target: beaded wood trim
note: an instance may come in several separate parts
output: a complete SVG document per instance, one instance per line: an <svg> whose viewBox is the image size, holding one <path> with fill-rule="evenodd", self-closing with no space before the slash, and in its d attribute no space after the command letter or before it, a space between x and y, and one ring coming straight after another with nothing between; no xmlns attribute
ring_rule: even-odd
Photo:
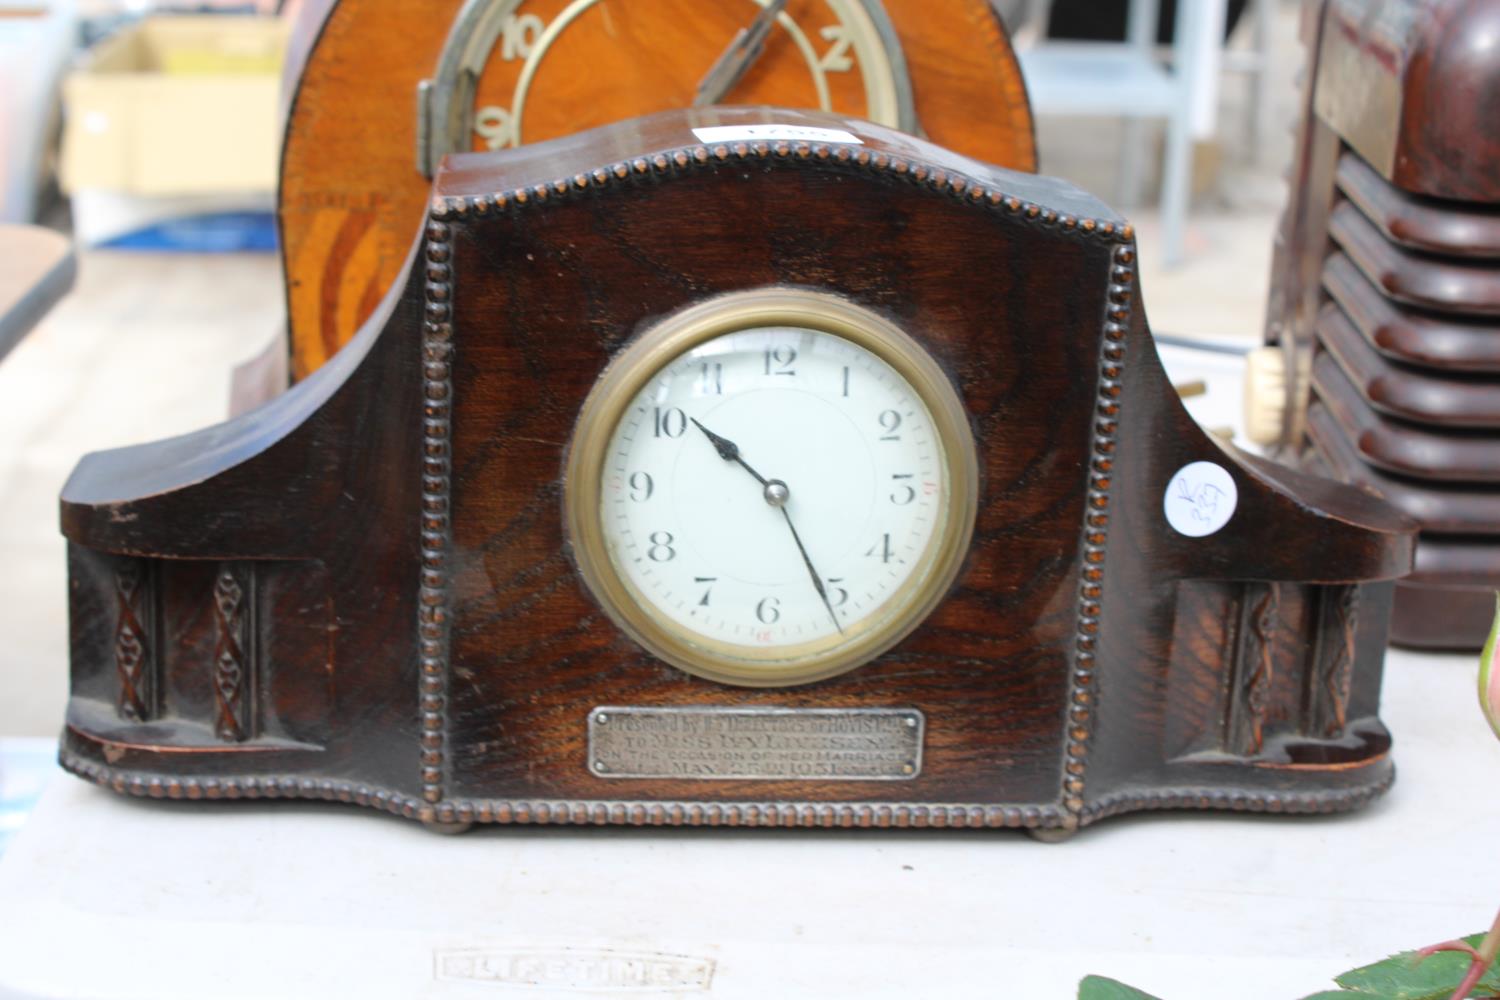
<svg viewBox="0 0 1500 1000"><path fill-rule="evenodd" d="M566 825L936 828L1010 828L1066 830L1069 815L1049 805L1003 806L973 804L857 802L746 802L712 803L673 801L523 799L443 802L435 805L405 794L364 783L291 776L176 777L121 769L90 760L65 747L58 754L63 769L119 793L164 800L217 801L272 799L324 800L364 806L422 822ZM1080 826L1126 812L1162 809L1245 811L1278 814L1329 814L1357 809L1385 792L1395 777L1391 768L1376 782L1339 790L1302 793L1194 788L1190 787L1113 794L1088 804L1077 816Z"/></svg>
<svg viewBox="0 0 1500 1000"><path fill-rule="evenodd" d="M1377 781L1341 789L1312 792L1271 792L1258 790L1191 787L1183 787L1112 793L1087 804L1080 814L1081 825L1085 825L1123 813L1168 809L1229 811L1277 814L1331 814L1356 810L1384 794L1395 781L1395 768L1387 767Z"/></svg>
<svg viewBox="0 0 1500 1000"><path fill-rule="evenodd" d="M1106 550L1111 513L1109 509L1121 405L1123 364L1130 325L1135 273L1135 248L1124 244L1114 249L1106 297L1105 315L1100 348L1095 426L1088 473L1089 480L1081 546L1083 557L1074 654L1065 737L1063 805L1067 812L1065 827L1079 826L1083 811L1088 752L1098 700L1095 681L1096 649L1101 616Z"/></svg>
<svg viewBox="0 0 1500 1000"><path fill-rule="evenodd" d="M425 313L422 343L423 393L423 435L421 509L421 561L417 623L419 656L420 762L423 800L434 803L442 799L446 750L446 701L450 640L449 577L448 554L450 548L452 363L453 350L451 312L452 285L450 226L434 220L427 224L425 254Z"/></svg>
<svg viewBox="0 0 1500 1000"><path fill-rule="evenodd" d="M451 225L465 220L550 203L590 191L617 189L622 183L678 177L734 159L841 166L888 175L983 209L999 211L1082 240L1114 242L1099 365L1099 399L1083 535L1083 574L1064 739L1065 748L1058 825L1071 830L1081 824L1087 752L1097 703L1093 686L1094 646L1099 620L1113 450L1118 426L1120 380L1134 284L1133 227L1064 213L1015 197L976 179L930 164L844 144L757 141L683 147L595 168L589 172L492 194L434 197L430 203L427 236L427 352L441 343L441 356L427 356L427 447L441 450L441 474L424 469L422 620L422 710L424 799L441 803L447 646L446 534L430 548L427 518L440 516L446 533L448 508L447 451L451 348ZM995 810L991 807L899 805L904 809ZM443 407L440 421L431 414L435 391ZM429 501L442 510L427 510Z"/></svg>
<svg viewBox="0 0 1500 1000"><path fill-rule="evenodd" d="M1134 237L1132 226L1067 214L1009 195L978 180L924 162L843 144L761 141L684 147L603 166L565 178L491 194L433 197L428 210L432 220L449 221L547 202L594 189L609 189L632 179L666 179L690 174L699 168L736 159L835 164L894 176L977 205L1003 210L1080 237L1109 239L1130 243Z"/></svg>

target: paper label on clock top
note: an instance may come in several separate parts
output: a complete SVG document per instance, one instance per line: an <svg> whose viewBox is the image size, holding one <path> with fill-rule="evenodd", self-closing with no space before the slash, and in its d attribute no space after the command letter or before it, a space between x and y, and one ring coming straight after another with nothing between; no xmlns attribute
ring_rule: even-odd
<svg viewBox="0 0 1500 1000"><path fill-rule="evenodd" d="M781 141L826 142L863 145L862 139L845 130L772 123L760 124L692 128L694 135L703 143L718 143L744 141Z"/></svg>

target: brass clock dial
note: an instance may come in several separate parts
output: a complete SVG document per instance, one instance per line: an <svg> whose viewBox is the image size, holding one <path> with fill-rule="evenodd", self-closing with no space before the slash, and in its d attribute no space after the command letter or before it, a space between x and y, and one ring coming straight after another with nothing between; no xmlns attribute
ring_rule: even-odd
<svg viewBox="0 0 1500 1000"><path fill-rule="evenodd" d="M808 292L770 290L713 299L662 323L628 348L612 366L582 409L570 457L567 494L569 525L582 574L613 619L656 655L691 673L730 683L756 685L803 683L856 667L893 645L925 617L951 583L972 530L976 484L974 448L960 403L940 369L910 337L883 319L842 299Z"/></svg>

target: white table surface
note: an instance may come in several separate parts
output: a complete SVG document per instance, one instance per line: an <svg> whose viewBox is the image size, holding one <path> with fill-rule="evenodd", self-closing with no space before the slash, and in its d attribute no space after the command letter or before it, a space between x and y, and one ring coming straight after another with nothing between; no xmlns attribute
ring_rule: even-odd
<svg viewBox="0 0 1500 1000"><path fill-rule="evenodd" d="M413 823L355 807L271 802L200 804L128 799L60 774L0 862L0 995L84 998L459 998L510 995L507 987L435 978L436 954L457 949L572 955L662 953L712 962L708 997L1071 997L1083 974L1106 973L1173 1000L1271 1000L1313 993L1338 972L1395 951L1481 930L1500 901L1500 798L1493 793L1500 749L1475 707L1473 658L1394 653L1389 657L1384 716L1393 732L1399 777L1391 794L1363 812L1330 819L1231 814L1158 814L1107 820L1062 845L1045 845L1012 831L765 831L494 827L447 839ZM524 996L589 996L573 990L524 990Z"/></svg>
<svg viewBox="0 0 1500 1000"><path fill-rule="evenodd" d="M1398 778L1392 793L1360 813L1324 818L1229 814L1147 814L1107 820L1060 845L1043 845L1011 831L767 831L509 827L443 838L409 822L357 807L279 802L208 804L127 799L60 774L0 860L0 996L134 999L599 997L600 991L529 989L437 978L440 954L468 949L553 960L538 967L555 979L648 953L683 957L712 972L706 993L634 990L622 995L728 998L927 997L1071 998L1086 973L1111 975L1170 1000L1289 1000L1330 986L1334 974L1398 951L1482 930L1500 903L1499 746L1477 708L1475 656L1388 655L1382 715L1394 735ZM1204 424L1233 423L1238 408L1237 359L1167 350L1174 378L1206 377L1211 391L1189 405Z"/></svg>

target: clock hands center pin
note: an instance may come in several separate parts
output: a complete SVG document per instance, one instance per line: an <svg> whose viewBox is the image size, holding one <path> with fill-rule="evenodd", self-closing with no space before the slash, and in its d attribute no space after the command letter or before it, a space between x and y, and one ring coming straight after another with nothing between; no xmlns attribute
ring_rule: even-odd
<svg viewBox="0 0 1500 1000"><path fill-rule="evenodd" d="M691 422L704 434L723 460L737 463L763 486L763 497L768 504L780 511L790 532L810 576L814 587L839 633L843 635L843 629L833 608L824 583L814 566L786 506L790 499L790 489L783 480L765 478L744 460L736 443L710 430L695 418L690 417Z"/></svg>

